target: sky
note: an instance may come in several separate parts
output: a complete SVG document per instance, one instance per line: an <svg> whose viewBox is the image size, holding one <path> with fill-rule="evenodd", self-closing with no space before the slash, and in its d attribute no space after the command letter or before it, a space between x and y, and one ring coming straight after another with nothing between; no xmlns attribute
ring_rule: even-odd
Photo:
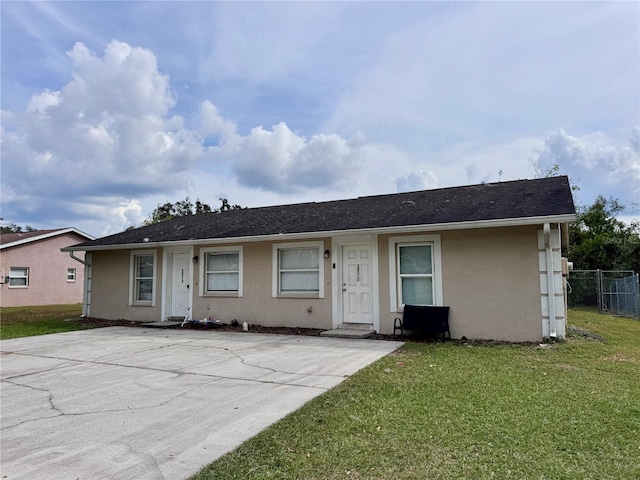
<svg viewBox="0 0 640 480"><path fill-rule="evenodd" d="M6 222L40 229L74 227L97 237L138 225L160 204L191 198L218 207L220 198L248 207L326 200L530 178L556 164L578 189L573 193L576 205L591 205L598 195L616 198L626 208L620 219L640 219L640 2L227 2L120 2L16 2L0 1L1 217Z"/></svg>

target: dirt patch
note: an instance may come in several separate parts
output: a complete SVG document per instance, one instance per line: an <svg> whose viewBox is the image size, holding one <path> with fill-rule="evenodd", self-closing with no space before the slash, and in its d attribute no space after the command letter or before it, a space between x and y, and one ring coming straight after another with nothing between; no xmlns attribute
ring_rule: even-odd
<svg viewBox="0 0 640 480"><path fill-rule="evenodd" d="M523 342L515 343L503 341L487 340L472 340L465 337L461 339L448 339L444 341L440 338L420 333L403 337L376 333L368 339L391 341L410 341L415 343L430 344L449 343L460 346L469 347L479 346L484 347L490 347L508 345L533 346L538 344L534 342ZM258 333L289 335L320 336L320 333L327 329L323 329L288 327L270 327L249 323L249 332ZM94 327L124 326L129 327L140 327L147 322L124 320L109 320L97 318L80 318L73 320ZM180 329L203 330L211 330L237 332L243 332L242 324L222 324L210 325L189 323L182 327L178 326L170 328Z"/></svg>
<svg viewBox="0 0 640 480"><path fill-rule="evenodd" d="M304 328L290 327L269 327L256 324L249 324L249 331L255 333L290 335L319 336L325 329ZM96 318L79 318L73 320L91 327L99 327L122 326L139 328L146 322L125 320L111 320ZM183 327L177 326L172 328L180 329L203 330L211 330L237 332L242 332L242 324L234 325L229 324L211 325L194 324L189 323ZM395 340L403 340L400 338L395 338L391 335L375 334L369 339L384 340L390 341ZM416 338L415 340L425 342L430 342L434 340Z"/></svg>
<svg viewBox="0 0 640 480"><path fill-rule="evenodd" d="M255 333L264 333L294 335L319 336L323 329L284 327L267 327L255 324L249 325L249 331ZM142 327L145 322L125 320L111 320L96 318L83 318L75 320L86 325L96 327L124 326L129 327ZM196 324L188 323L183 327L177 326L171 328L179 329L202 330L212 330L223 331L242 332L242 325L232 325L228 324L212 325L205 326Z"/></svg>
<svg viewBox="0 0 640 480"><path fill-rule="evenodd" d="M606 341L604 337L600 335L596 334L584 329L578 327L570 323L568 330L569 334L586 338L590 340L593 340L605 343Z"/></svg>
<svg viewBox="0 0 640 480"><path fill-rule="evenodd" d="M319 336L323 329L302 328L284 327L267 327L255 324L249 324L249 332L256 333L278 334L285 335ZM235 326L227 324L227 325L206 326L194 324L187 324L183 329L202 330L212 330L238 332L242 332L243 330L242 325Z"/></svg>
<svg viewBox="0 0 640 480"><path fill-rule="evenodd" d="M125 326L130 327L140 327L143 322L136 322L128 320L110 320L95 318L76 318L72 320L85 325L96 328L97 327Z"/></svg>
<svg viewBox="0 0 640 480"><path fill-rule="evenodd" d="M617 362L619 362L640 363L640 361L636 358L628 356L621 354L613 354L615 355L604 357L600 357L601 360Z"/></svg>

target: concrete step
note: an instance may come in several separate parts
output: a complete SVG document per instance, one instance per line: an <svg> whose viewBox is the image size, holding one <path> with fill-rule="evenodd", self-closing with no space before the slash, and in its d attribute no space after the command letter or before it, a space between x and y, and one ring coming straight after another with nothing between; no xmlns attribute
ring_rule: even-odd
<svg viewBox="0 0 640 480"><path fill-rule="evenodd" d="M373 326L372 324L350 323L343 323L338 325L338 329L355 330L371 331L373 330Z"/></svg>
<svg viewBox="0 0 640 480"><path fill-rule="evenodd" d="M335 329L321 332L320 335L326 337L343 338L360 339L364 339L373 336L375 332L372 330L352 329L340 328Z"/></svg>

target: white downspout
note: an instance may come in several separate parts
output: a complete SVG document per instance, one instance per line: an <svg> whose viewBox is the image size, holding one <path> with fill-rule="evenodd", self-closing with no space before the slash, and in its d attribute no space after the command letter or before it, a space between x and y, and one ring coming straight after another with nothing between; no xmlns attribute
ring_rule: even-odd
<svg viewBox="0 0 640 480"><path fill-rule="evenodd" d="M555 303L555 290L553 258L553 253L551 243L551 232L549 223L545 223L543 229L544 244L546 252L546 269L547 279L548 301L549 323L549 335L552 339L557 337L557 323Z"/></svg>
<svg viewBox="0 0 640 480"><path fill-rule="evenodd" d="M68 251L71 258L77 261L85 266L84 274L83 291L83 298L82 317L90 317L90 306L89 293L91 274L91 263L87 261L75 256L73 251Z"/></svg>

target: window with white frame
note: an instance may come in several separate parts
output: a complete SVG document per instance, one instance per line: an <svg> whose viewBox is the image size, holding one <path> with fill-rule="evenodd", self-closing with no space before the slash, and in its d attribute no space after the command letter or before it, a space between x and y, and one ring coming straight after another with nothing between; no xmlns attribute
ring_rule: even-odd
<svg viewBox="0 0 640 480"><path fill-rule="evenodd" d="M29 285L29 267L10 267L9 284L10 287L27 288Z"/></svg>
<svg viewBox="0 0 640 480"><path fill-rule="evenodd" d="M420 235L418 236L396 237L390 237L389 249L390 253L390 289L391 311L399 311L405 304L416 305L442 305L442 299L440 235Z"/></svg>
<svg viewBox="0 0 640 480"><path fill-rule="evenodd" d="M323 254L324 242L302 242L282 244L273 244L273 296L311 296L324 298L324 261Z"/></svg>
<svg viewBox="0 0 640 480"><path fill-rule="evenodd" d="M243 274L243 248L240 246L232 247L203 248L200 253L204 260L201 265L201 284L200 295L219 295L242 296Z"/></svg>
<svg viewBox="0 0 640 480"><path fill-rule="evenodd" d="M131 292L131 304L150 305L155 305L154 301L156 265L156 252L139 251L131 253L131 269L132 273Z"/></svg>
<svg viewBox="0 0 640 480"><path fill-rule="evenodd" d="M76 269L74 268L68 268L67 271L67 281L70 282L75 282L76 280Z"/></svg>
<svg viewBox="0 0 640 480"><path fill-rule="evenodd" d="M433 277L432 244L397 244L397 268L399 281L398 284L399 289L398 293L398 297L403 305L407 304L414 305L433 305L434 292L433 291Z"/></svg>

